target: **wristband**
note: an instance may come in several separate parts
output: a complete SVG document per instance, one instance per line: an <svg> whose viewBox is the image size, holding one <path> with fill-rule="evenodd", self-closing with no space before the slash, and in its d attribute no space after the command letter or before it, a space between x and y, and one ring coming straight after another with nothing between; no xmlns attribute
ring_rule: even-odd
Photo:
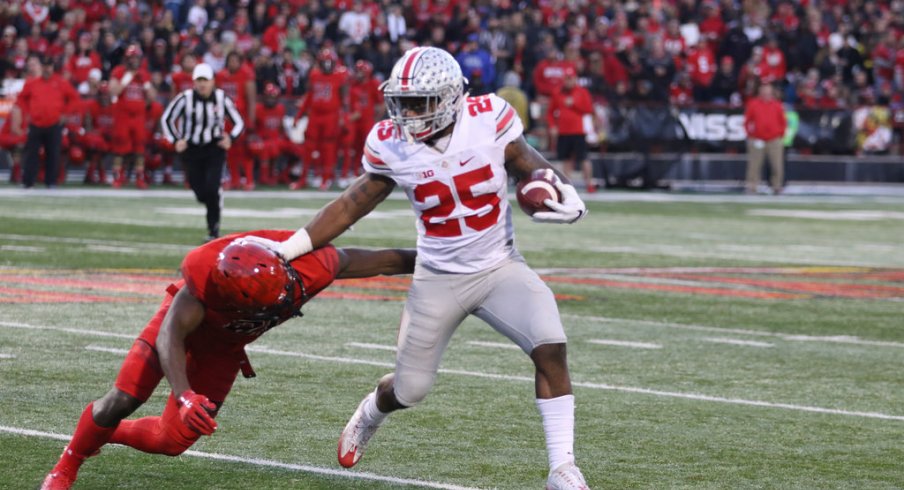
<svg viewBox="0 0 904 490"><path fill-rule="evenodd" d="M288 261L292 260L313 250L313 245L310 237L306 229L302 227L297 231L288 239L280 243L278 252L282 257Z"/></svg>
<svg viewBox="0 0 904 490"><path fill-rule="evenodd" d="M190 398L196 394L193 390L187 389L178 396L176 401L179 407L186 405L190 406L191 402L190 403Z"/></svg>

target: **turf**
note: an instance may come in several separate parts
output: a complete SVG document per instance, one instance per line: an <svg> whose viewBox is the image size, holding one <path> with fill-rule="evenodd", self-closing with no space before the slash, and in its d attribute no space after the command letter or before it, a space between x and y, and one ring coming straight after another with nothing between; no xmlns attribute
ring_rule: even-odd
<svg viewBox="0 0 904 490"><path fill-rule="evenodd" d="M538 225L515 209L516 242L530 264L541 272L557 295L569 339L569 361L577 399L576 455L592 488L904 488L904 391L900 374L904 369L904 231L900 211L904 198L807 196L755 197L609 193L590 203L589 218L573 226ZM149 455L114 445L86 463L76 488L324 488L395 488L412 484L445 488L542 488L547 470L542 430L533 398L532 368L527 357L479 320L468 319L454 337L431 395L419 407L392 415L354 471L342 471L335 462L336 437L358 402L391 367L401 300L376 300L377 296L404 297L404 293L373 283L339 283L305 307L305 316L267 333L248 351L259 377L238 380L219 418L220 430L179 458ZM19 191L0 185L0 452L0 488L34 488L53 464L85 405L109 390L130 340L153 314L183 255L204 236L202 209L187 191L137 193L69 188L52 193ZM299 227L329 199L321 193L227 193L223 231ZM415 229L407 201L396 195L336 242L341 246L414 246ZM165 381L138 415L159 414L167 393Z"/></svg>

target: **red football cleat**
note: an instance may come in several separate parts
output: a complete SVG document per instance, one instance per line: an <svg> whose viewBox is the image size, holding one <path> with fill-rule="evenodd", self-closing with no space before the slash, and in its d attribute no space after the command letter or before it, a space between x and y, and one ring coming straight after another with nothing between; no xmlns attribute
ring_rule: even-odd
<svg viewBox="0 0 904 490"><path fill-rule="evenodd" d="M67 490L71 489L75 481L75 477L71 477L66 473L57 471L53 471L46 476L42 483L40 490Z"/></svg>

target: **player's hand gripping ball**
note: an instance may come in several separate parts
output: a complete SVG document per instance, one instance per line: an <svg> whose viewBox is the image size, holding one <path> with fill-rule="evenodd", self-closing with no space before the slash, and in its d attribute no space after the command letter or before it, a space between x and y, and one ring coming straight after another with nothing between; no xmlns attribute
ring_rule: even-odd
<svg viewBox="0 0 904 490"><path fill-rule="evenodd" d="M538 169L533 171L529 177L519 181L517 185L516 195L518 203L523 212L532 217L537 212L544 212L553 211L543 203L547 199L551 199L557 202L561 202L561 195L556 186L558 178L554 172L550 169Z"/></svg>

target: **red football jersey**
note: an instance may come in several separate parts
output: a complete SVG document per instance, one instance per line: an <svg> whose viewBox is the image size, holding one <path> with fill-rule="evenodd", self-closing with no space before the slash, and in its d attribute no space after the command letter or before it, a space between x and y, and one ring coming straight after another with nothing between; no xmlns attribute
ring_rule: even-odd
<svg viewBox="0 0 904 490"><path fill-rule="evenodd" d="M318 68L312 69L309 76L308 91L300 109L300 114L306 114L309 109L311 113L321 114L328 113L330 114L338 112L343 106L340 88L346 83L348 76L347 70L343 67L337 67L332 73L328 74L323 72Z"/></svg>
<svg viewBox="0 0 904 490"><path fill-rule="evenodd" d="M228 311L229 305L209 286L211 273L215 270L217 255L236 238L248 235L259 236L277 241L287 240L295 232L289 231L259 230L243 233L230 235L207 243L190 251L182 262L181 269L185 287L205 306L204 318L196 334L191 335L196 338L202 337L204 342L221 342L243 345L251 342L268 330L288 320L292 316L270 319L249 319ZM338 272L339 262L338 252L333 246L329 245L292 260L291 265L297 272L304 286L306 296L302 297L301 288L296 288L293 303L296 310L333 282Z"/></svg>
<svg viewBox="0 0 904 490"><path fill-rule="evenodd" d="M176 72L172 73L171 77L173 89L176 94L180 93L188 89L194 88L194 84L191 73L183 72Z"/></svg>
<svg viewBox="0 0 904 490"><path fill-rule="evenodd" d="M77 54L70 57L66 64L65 71L70 74L71 80L76 85L87 80L90 71L95 68L100 69L102 68L100 56L95 51L91 51L85 54Z"/></svg>
<svg viewBox="0 0 904 490"><path fill-rule="evenodd" d="M144 86L145 83L150 81L150 76L148 72L143 69L136 70L132 79L119 95L118 100L114 106L118 112L130 118L144 118L146 104ZM119 65L112 70L111 75L111 79L121 79L127 71L125 65Z"/></svg>
<svg viewBox="0 0 904 490"><path fill-rule="evenodd" d="M375 107L383 103L383 95L379 88L380 82L373 78L369 78L359 82L353 82L349 87L350 108L351 112L361 112L361 119L365 121L374 122L374 117Z"/></svg>
<svg viewBox="0 0 904 490"><path fill-rule="evenodd" d="M163 105L159 102L153 101L147 105L145 124L146 131L149 139L151 140L159 125L160 119L163 113L164 109Z"/></svg>
<svg viewBox="0 0 904 490"><path fill-rule="evenodd" d="M234 102L238 111L244 116L246 115L246 109L248 106L247 94L245 90L247 82L255 82L255 75L253 71L244 65L234 73L226 69L219 71L215 76L216 86L224 91Z"/></svg>
<svg viewBox="0 0 904 490"><path fill-rule="evenodd" d="M284 136L283 125L283 119L285 115L285 107L281 104L277 104L272 107L268 107L263 103L259 102L256 106L256 126L255 130L257 135L266 140L279 138Z"/></svg>
<svg viewBox="0 0 904 490"><path fill-rule="evenodd" d="M102 134L108 137L112 135L115 126L114 105L103 106L99 103L95 103L88 108L92 120L93 130L98 131Z"/></svg>

